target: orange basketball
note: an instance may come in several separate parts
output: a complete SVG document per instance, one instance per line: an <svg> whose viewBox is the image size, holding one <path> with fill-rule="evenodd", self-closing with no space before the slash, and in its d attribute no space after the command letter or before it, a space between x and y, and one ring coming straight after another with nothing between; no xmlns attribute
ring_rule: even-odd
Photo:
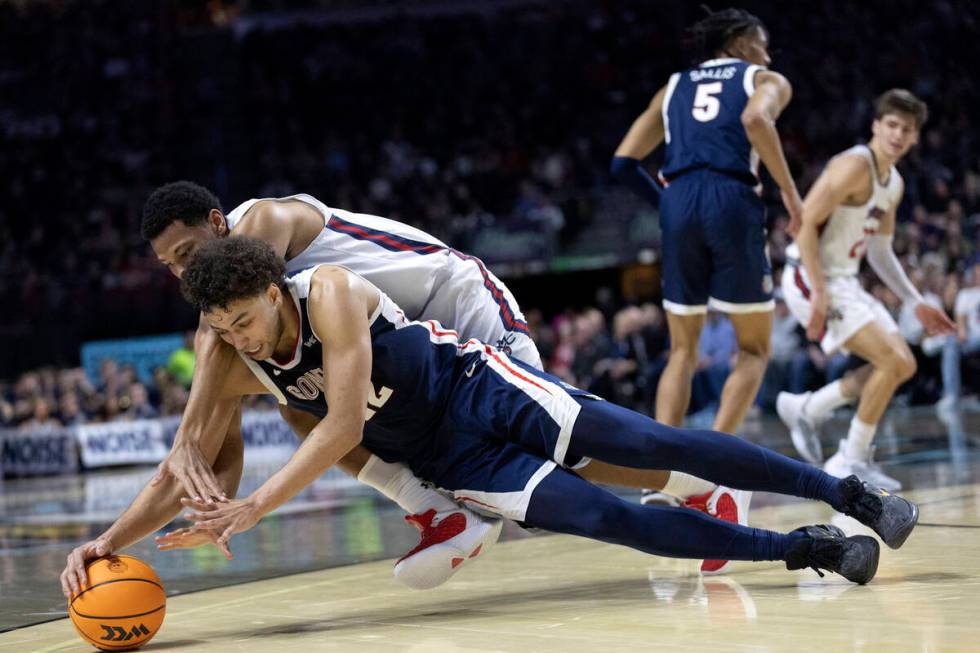
<svg viewBox="0 0 980 653"><path fill-rule="evenodd" d="M150 566L139 559L126 555L115 555L93 561L87 565L88 584L69 602L69 615L76 629L84 640L102 650L123 650L142 646L156 634L164 619L166 603L165 593L160 579Z"/></svg>

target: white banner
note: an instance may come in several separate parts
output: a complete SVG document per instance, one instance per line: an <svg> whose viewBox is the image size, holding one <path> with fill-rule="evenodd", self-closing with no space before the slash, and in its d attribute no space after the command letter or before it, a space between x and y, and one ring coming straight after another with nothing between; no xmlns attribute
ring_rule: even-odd
<svg viewBox="0 0 980 653"><path fill-rule="evenodd" d="M0 457L0 475L23 475L75 471L79 452L83 467L92 468L115 465L152 464L160 462L169 453L179 422L179 417L89 424L67 428L34 432L13 430L0 430L2 453ZM242 418L242 434L245 445L245 461L286 461L299 445L299 440L276 411L253 411L244 412Z"/></svg>
<svg viewBox="0 0 980 653"><path fill-rule="evenodd" d="M169 451L164 439L164 429L160 420L134 420L136 421L114 422L76 426L75 430L83 466L88 467L142 463L156 463L161 461Z"/></svg>
<svg viewBox="0 0 980 653"><path fill-rule="evenodd" d="M39 431L21 431L13 429L1 429L0 434L0 479L3 475L18 476L41 474L64 473L76 470L78 466L74 434L70 429L50 429Z"/></svg>

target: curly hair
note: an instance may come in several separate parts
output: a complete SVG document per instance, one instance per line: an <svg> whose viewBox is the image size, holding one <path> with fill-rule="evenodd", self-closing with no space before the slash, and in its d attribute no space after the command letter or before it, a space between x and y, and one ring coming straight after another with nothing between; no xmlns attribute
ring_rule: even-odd
<svg viewBox="0 0 980 653"><path fill-rule="evenodd" d="M876 100L875 111L875 119L879 120L889 113L906 113L914 119L917 130L928 120L928 107L925 102L906 89L896 88L885 92Z"/></svg>
<svg viewBox="0 0 980 653"><path fill-rule="evenodd" d="M271 284L284 285L285 263L266 242L244 236L211 240L200 247L182 276L181 289L186 299L200 311L207 312L213 308L226 308L233 302L260 294Z"/></svg>
<svg viewBox="0 0 980 653"><path fill-rule="evenodd" d="M746 34L757 27L765 30L765 26L759 18L743 9L735 8L730 8L715 12L703 4L702 9L707 12L707 16L687 29L687 46L692 49L696 63L715 57L717 53L725 51L735 39Z"/></svg>
<svg viewBox="0 0 980 653"><path fill-rule="evenodd" d="M179 221L190 226L204 224L211 209L221 210L221 204L215 195L205 187L189 181L178 181L167 184L156 189L147 200L144 206L141 227L141 232L144 239L148 241L155 239L173 223Z"/></svg>

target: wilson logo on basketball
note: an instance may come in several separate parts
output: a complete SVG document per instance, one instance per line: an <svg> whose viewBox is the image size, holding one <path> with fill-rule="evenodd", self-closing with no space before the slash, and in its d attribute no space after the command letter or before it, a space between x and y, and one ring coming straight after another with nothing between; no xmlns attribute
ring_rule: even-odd
<svg viewBox="0 0 980 653"><path fill-rule="evenodd" d="M133 639L134 637L139 638L150 634L150 631L142 623L138 626L134 626L128 633L124 628L117 626L111 626L100 624L100 627L105 630L105 636L99 639L103 641L127 641Z"/></svg>
<svg viewBox="0 0 980 653"><path fill-rule="evenodd" d="M121 573L126 571L128 567L125 563L118 559L113 559L109 558L108 569L115 573Z"/></svg>

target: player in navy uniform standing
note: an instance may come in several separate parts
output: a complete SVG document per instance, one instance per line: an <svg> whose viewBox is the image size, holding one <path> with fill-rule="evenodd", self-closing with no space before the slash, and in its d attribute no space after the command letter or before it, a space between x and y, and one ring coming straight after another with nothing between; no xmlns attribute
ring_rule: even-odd
<svg viewBox="0 0 980 653"><path fill-rule="evenodd" d="M657 92L647 109L637 118L617 150L611 167L615 176L653 203L659 202L663 249L663 295L671 342L669 361L657 389L656 420L668 424L681 425L690 400L691 382L698 363L698 343L708 307L728 314L736 331L739 351L737 362L724 387L713 429L734 434L756 395L769 357L773 305L771 271L766 250L765 207L759 196L758 161L762 161L780 189L793 234L798 228L803 205L785 159L774 123L791 98L791 84L781 75L765 68L769 63L767 30L758 18L741 9L729 9L711 14L690 29L703 62L671 76L667 84ZM639 163L663 142L667 148L661 174L666 187L663 191Z"/></svg>

